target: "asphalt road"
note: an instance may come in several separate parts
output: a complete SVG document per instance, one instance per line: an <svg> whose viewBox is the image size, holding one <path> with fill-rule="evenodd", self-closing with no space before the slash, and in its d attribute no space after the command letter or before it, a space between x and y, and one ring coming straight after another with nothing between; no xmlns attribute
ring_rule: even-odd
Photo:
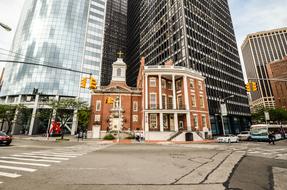
<svg viewBox="0 0 287 190"><path fill-rule="evenodd" d="M258 190L264 189L287 190L287 155L286 142L281 142L275 146L262 143L216 144L196 144L174 145L164 144L160 145L142 144L121 145L115 144L107 144L99 142L65 142L61 143L25 140L17 140L9 147L0 146L0 189L7 190L53 190L57 189L66 190L86 189L121 190L150 190L165 189L169 190L194 189L245 189Z"/></svg>

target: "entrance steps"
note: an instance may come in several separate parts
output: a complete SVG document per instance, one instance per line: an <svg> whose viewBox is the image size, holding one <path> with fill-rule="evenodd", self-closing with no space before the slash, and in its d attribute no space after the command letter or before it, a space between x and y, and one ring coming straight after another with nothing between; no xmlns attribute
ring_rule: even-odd
<svg viewBox="0 0 287 190"><path fill-rule="evenodd" d="M145 132L145 140L160 141L180 142L184 142L185 140L185 134L187 133L186 131L172 132L154 132L148 131L150 132ZM193 133L193 140L196 141L203 141L204 139L195 132L191 132Z"/></svg>

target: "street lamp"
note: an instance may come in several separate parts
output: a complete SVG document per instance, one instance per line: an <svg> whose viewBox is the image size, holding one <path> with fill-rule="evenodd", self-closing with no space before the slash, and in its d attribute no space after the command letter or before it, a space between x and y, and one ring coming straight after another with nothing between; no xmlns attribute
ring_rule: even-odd
<svg viewBox="0 0 287 190"><path fill-rule="evenodd" d="M0 26L5 29L5 30L11 32L9 31L13 31L12 30L9 26L4 24L0 22Z"/></svg>
<svg viewBox="0 0 287 190"><path fill-rule="evenodd" d="M225 137L225 127L224 120L224 116L227 116L228 115L227 111L226 102L225 104L226 100L227 100L232 98L236 96L232 95L230 95L230 96L223 98L220 103L221 115L222 124L223 130L223 134Z"/></svg>

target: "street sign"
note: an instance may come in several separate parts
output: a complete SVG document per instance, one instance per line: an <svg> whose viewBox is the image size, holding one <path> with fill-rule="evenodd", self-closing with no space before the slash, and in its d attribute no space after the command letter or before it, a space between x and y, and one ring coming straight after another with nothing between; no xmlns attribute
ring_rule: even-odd
<svg viewBox="0 0 287 190"><path fill-rule="evenodd" d="M267 121L271 120L270 119L270 117L269 112L265 111L264 114L266 122Z"/></svg>
<svg viewBox="0 0 287 190"><path fill-rule="evenodd" d="M226 104L224 103L223 102L220 106L221 108L221 112L222 116L227 116L228 115L227 108Z"/></svg>

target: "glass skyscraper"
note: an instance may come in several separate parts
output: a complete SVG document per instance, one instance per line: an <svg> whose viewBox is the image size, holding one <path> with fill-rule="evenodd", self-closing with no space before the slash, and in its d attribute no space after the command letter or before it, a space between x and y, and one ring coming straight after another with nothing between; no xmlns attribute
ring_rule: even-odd
<svg viewBox="0 0 287 190"><path fill-rule="evenodd" d="M10 59L16 61L21 61L59 67L69 69L90 73L96 78L99 85L101 81L101 74L104 44L105 20L106 16L107 0L26 0L22 12L11 50ZM1 92L1 97L32 94L34 88L38 89L38 92L47 95L55 95L73 97L80 97L88 100L90 91L87 89L80 89L80 81L82 77L87 75L75 72L59 69L15 63L10 63L6 65L4 77L4 83Z"/></svg>
<svg viewBox="0 0 287 190"><path fill-rule="evenodd" d="M191 68L202 73L206 80L211 122L213 134L222 134L222 121L220 118L220 103L225 98L234 94L234 98L227 100L228 116L224 118L226 132L236 133L248 126L248 120L250 116L250 112L247 95L244 86L244 81L234 31L227 0L220 0L216 1L206 0L159 0L155 1L149 0L141 0L137 1L129 1L129 14L135 17L128 17L128 23L132 24L130 30L134 32L129 32L128 39L140 39L138 45L131 41L129 43L129 49L134 49L138 55L144 56L147 65L160 65L171 59L175 65ZM128 56L128 81L135 86L139 65L139 57ZM136 14L134 10L139 10L140 14Z"/></svg>

